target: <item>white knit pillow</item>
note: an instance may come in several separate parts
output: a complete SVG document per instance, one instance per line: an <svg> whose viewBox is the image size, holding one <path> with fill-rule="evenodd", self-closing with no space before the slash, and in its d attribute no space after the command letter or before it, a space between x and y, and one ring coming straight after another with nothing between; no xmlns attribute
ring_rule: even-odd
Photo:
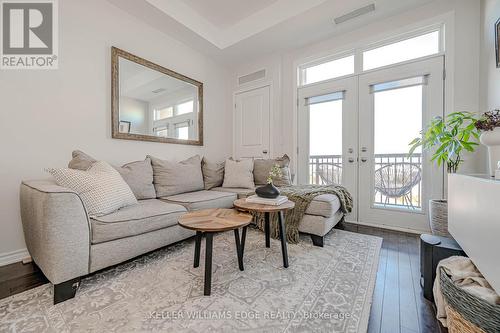
<svg viewBox="0 0 500 333"><path fill-rule="evenodd" d="M116 170L106 162L99 161L92 164L92 166L86 171L64 168L54 169L56 168L47 169L48 172L53 175L58 185L68 188L79 194L87 210L90 217L106 215L126 206L137 204L136 198L127 184Z"/></svg>

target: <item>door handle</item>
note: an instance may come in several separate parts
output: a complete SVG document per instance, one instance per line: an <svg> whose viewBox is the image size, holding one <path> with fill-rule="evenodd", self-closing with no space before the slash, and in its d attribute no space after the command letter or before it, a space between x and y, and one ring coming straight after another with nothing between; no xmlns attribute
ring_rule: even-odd
<svg viewBox="0 0 500 333"><path fill-rule="evenodd" d="M367 158L363 157L362 156L361 160L363 163L367 162Z"/></svg>
<svg viewBox="0 0 500 333"><path fill-rule="evenodd" d="M362 147L361 150L361 152L367 152L367 147Z"/></svg>
<svg viewBox="0 0 500 333"><path fill-rule="evenodd" d="M263 150L262 152L263 154L267 154L268 152L268 150Z"/></svg>
<svg viewBox="0 0 500 333"><path fill-rule="evenodd" d="M353 163L354 162L354 158L349 158L348 161L349 163Z"/></svg>

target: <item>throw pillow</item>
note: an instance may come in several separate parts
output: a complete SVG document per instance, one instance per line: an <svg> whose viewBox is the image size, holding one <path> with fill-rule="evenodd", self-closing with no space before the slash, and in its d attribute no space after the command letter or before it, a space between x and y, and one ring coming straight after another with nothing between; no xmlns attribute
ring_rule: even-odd
<svg viewBox="0 0 500 333"><path fill-rule="evenodd" d="M72 159L68 164L68 168L73 169L81 170L85 171L89 169L92 164L97 161L97 160L83 152L79 150L76 150L72 152Z"/></svg>
<svg viewBox="0 0 500 333"><path fill-rule="evenodd" d="M123 178L125 182L129 185L132 191L138 200L147 199L152 199L156 198L156 193L155 188L153 184L153 170L150 157L145 159L146 160L131 162L126 164L121 167L114 167L120 174Z"/></svg>
<svg viewBox="0 0 500 333"><path fill-rule="evenodd" d="M120 174L124 180L130 187L132 191L138 200L147 199L153 199L157 197L153 183L153 171L150 158L147 158L143 161L130 162L121 167L113 166ZM97 160L89 155L79 150L72 151L72 159L68 164L68 168L86 171Z"/></svg>
<svg viewBox="0 0 500 333"><path fill-rule="evenodd" d="M152 162L153 172L153 181L156 191L157 197L165 197L177 194L196 191L204 189L203 175L201 169L201 158L197 155L180 162L175 162L159 159L148 155Z"/></svg>
<svg viewBox="0 0 500 333"><path fill-rule="evenodd" d="M130 188L125 182L118 172L114 168L104 161L99 161L92 164L87 171L64 168L58 169L54 168L46 170L53 175L58 185L71 189L79 194L87 210L90 217L94 217L106 215L126 206L132 205L138 203Z"/></svg>
<svg viewBox="0 0 500 333"><path fill-rule="evenodd" d="M243 188L254 189L255 187L253 174L253 170L254 164L252 159L246 159L238 161L231 159L226 159L225 165L223 187L234 188Z"/></svg>
<svg viewBox="0 0 500 333"><path fill-rule="evenodd" d="M275 186L286 186L292 184L290 168L289 166L290 162L290 158L286 154L281 157L273 159L258 159L254 160L254 180L256 185L263 185L267 184L267 178L272 167L277 164L281 167L282 176L274 178L273 182Z"/></svg>
<svg viewBox="0 0 500 333"><path fill-rule="evenodd" d="M214 163L209 161L204 157L202 160L202 171L204 182L204 186L205 190L209 190L213 188L222 186L224 178L224 168L225 162L218 163Z"/></svg>

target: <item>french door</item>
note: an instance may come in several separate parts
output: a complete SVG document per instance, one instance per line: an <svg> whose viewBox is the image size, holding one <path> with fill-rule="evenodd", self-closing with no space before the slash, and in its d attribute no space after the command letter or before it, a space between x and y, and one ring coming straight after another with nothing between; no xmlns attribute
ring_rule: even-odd
<svg viewBox="0 0 500 333"><path fill-rule="evenodd" d="M434 57L346 78L305 87L299 89L298 142L299 150L298 183L324 184L339 183L347 187L355 198L354 212L346 217L347 221L422 231L427 231L428 199L441 197L443 188L443 172L429 161L428 153L417 150L409 157L409 141L418 136L424 125L432 118L443 114L443 57Z"/></svg>

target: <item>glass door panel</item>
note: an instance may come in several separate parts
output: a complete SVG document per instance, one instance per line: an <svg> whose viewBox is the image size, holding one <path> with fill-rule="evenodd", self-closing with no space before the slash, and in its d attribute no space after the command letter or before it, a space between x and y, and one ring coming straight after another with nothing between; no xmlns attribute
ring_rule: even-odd
<svg viewBox="0 0 500 333"><path fill-rule="evenodd" d="M422 128L423 84L411 86L373 92L374 104L374 190L373 205L382 208L388 208L421 210L421 182L422 176L421 151L416 151L410 158L408 143L418 136Z"/></svg>
<svg viewBox="0 0 500 333"><path fill-rule="evenodd" d="M358 219L360 223L385 225L389 227L416 230L424 232L428 231L427 212L428 199L442 198L443 186L443 170L437 167L431 162L428 153L417 150L409 157L409 144L432 118L443 114L443 57L437 57L430 59L384 69L361 75L359 79L359 140L360 144L359 155L359 194Z"/></svg>
<svg viewBox="0 0 500 333"><path fill-rule="evenodd" d="M357 201L357 174L358 118L357 106L358 102L358 77L352 77L321 83L306 87L298 88L298 103L299 103L297 124L298 129L297 184L316 184L320 185L335 184L340 184L348 189L353 196L355 206ZM357 221L357 208L345 218L349 221Z"/></svg>
<svg viewBox="0 0 500 333"><path fill-rule="evenodd" d="M325 185L332 184L342 184L342 99L313 104L309 105L309 172L308 183L313 184Z"/></svg>

